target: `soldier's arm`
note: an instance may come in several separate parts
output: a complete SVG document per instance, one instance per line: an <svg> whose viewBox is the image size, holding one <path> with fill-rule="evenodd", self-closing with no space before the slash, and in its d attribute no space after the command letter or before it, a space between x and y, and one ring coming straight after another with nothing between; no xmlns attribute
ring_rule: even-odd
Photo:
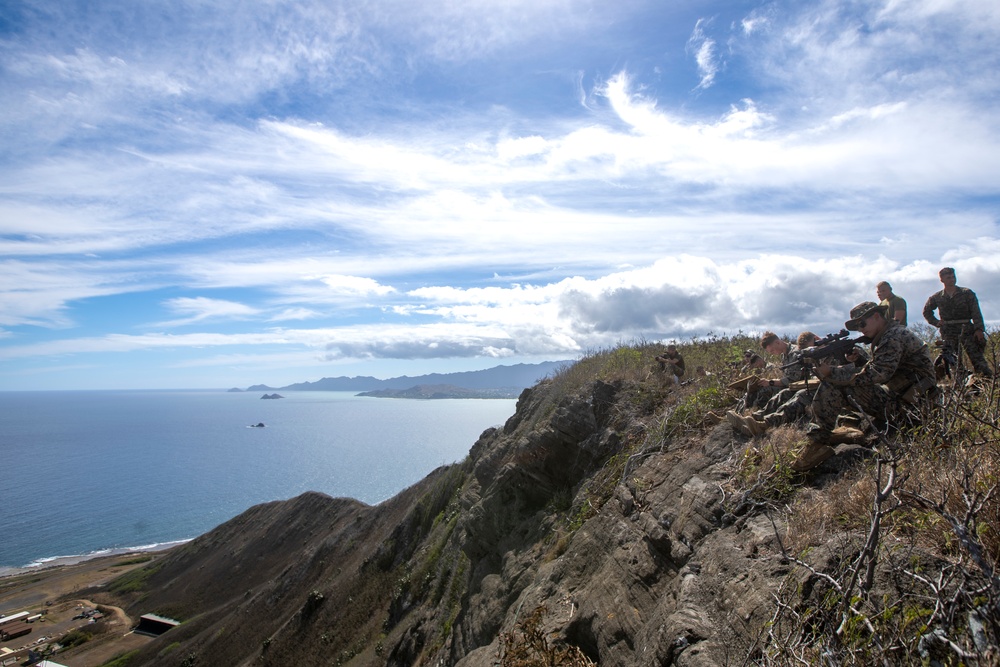
<svg viewBox="0 0 1000 667"><path fill-rule="evenodd" d="M885 384L893 377L903 356L904 348L902 341L897 338L890 338L886 337L874 352L871 359L865 366L862 371L868 375L876 384Z"/></svg>
<svg viewBox="0 0 1000 667"><path fill-rule="evenodd" d="M923 316L928 323L935 327L939 327L940 323L938 319L934 316L934 311L937 307L935 296L934 294L928 298L923 308Z"/></svg>
<svg viewBox="0 0 1000 667"><path fill-rule="evenodd" d="M897 322L902 323L906 320L906 314L907 309L905 301L899 298L895 305L895 309L893 315L894 318Z"/></svg>
<svg viewBox="0 0 1000 667"><path fill-rule="evenodd" d="M817 375L834 385L839 386L845 386L853 384L855 378L859 373L857 366L851 363L840 365L833 365L825 361L817 371Z"/></svg>
<svg viewBox="0 0 1000 667"><path fill-rule="evenodd" d="M975 330L985 332L984 320L978 300L977 296L970 289L970 305L971 317Z"/></svg>

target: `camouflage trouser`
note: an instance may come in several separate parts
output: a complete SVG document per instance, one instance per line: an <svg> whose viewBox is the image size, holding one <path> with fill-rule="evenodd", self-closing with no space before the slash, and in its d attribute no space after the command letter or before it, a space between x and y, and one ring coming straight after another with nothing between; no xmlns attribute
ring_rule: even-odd
<svg viewBox="0 0 1000 667"><path fill-rule="evenodd" d="M895 410L895 402L886 388L873 382L865 375L860 375L855 378L855 383L849 386L835 386L827 382L822 382L816 391L812 404L813 422L826 431L833 431L839 416L857 410L847 397L851 396L864 412L877 421L887 421Z"/></svg>
<svg viewBox="0 0 1000 667"><path fill-rule="evenodd" d="M784 390L774 397L773 401L783 396L787 399L769 411L771 402L765 407L763 421L772 426L791 423L806 416L809 407L812 403L816 389L809 388L796 391L789 389Z"/></svg>
<svg viewBox="0 0 1000 667"><path fill-rule="evenodd" d="M763 409L769 402L769 401L783 390L781 386L775 387L764 386L752 392L748 392L744 398L745 408L752 410L756 410Z"/></svg>
<svg viewBox="0 0 1000 667"><path fill-rule="evenodd" d="M946 348L954 354L956 359L959 359L962 349L964 349L974 370L981 375L992 377L993 372L984 356L984 348L975 337L975 333L970 323L965 325L941 325L940 334Z"/></svg>

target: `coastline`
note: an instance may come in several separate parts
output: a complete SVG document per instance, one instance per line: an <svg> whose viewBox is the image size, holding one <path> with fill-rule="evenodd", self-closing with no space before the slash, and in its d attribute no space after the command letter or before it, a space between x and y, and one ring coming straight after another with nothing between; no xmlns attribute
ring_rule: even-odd
<svg viewBox="0 0 1000 667"><path fill-rule="evenodd" d="M0 566L0 580L11 577L32 573L42 572L53 569L73 566L104 559L113 559L140 554L163 552L190 541L194 538L189 538L182 540L132 547L108 549L77 555L72 555L43 558L24 566Z"/></svg>

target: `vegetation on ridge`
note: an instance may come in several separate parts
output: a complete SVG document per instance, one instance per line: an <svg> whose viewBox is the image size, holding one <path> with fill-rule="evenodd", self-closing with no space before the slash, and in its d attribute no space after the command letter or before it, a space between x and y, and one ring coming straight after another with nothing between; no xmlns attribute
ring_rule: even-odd
<svg viewBox="0 0 1000 667"><path fill-rule="evenodd" d="M737 397L726 387L737 377L744 350L759 347L755 338L739 334L695 339L678 346L688 365L684 383L677 385L655 369L662 346L644 340L592 352L522 395L517 414L502 427L486 431L465 461L441 469L376 509L312 496L258 508L109 587L109 591L142 612L183 609L185 624L170 633L170 650L148 648L120 660L119 665L177 664L182 660L221 664L246 646L255 646L259 664L452 664L475 649L493 646L487 660L510 666L595 664L612 647L598 642L600 623L581 620L575 602L543 597L542 591L558 591L557 565L575 557L578 569L597 565L607 527L652 522L644 545L662 569L645 573L640 589L693 572L694 534L660 520L670 513L647 502L669 471L711 449L726 479L717 482L724 497L718 509L700 518L715 532L747 533L755 518L775 535L781 552L767 556L774 564L758 612L729 646L728 660L704 652L706 663L770 665L811 664L998 664L1000 585L996 573L1000 555L1000 385L990 382L946 388L941 407L908 426L872 434L869 447L851 447L807 475L794 473L789 465L804 442L803 430L789 425L748 441L706 417L731 406ZM706 636L687 630L656 656L666 665ZM202 570L234 579L190 584L200 597L178 593ZM545 576L532 581L529 571L546 567ZM221 597L241 582L233 601ZM633 665L619 654L612 662Z"/></svg>
<svg viewBox="0 0 1000 667"><path fill-rule="evenodd" d="M780 591L771 622L751 641L746 663L763 665L814 664L826 659L833 664L911 664L914 659L949 664L1000 664L1000 425L1000 382L980 379L976 384L949 386L939 407L908 427L881 431L872 447L833 475L796 474L790 465L805 440L799 427L783 427L747 444L733 460L729 505L731 510L786 515L787 529L780 537L787 557L801 567ZM558 555L573 531L610 499L615 481L626 483L627 462L633 457L666 449L674 438L703 427L706 412L730 406L736 396L725 392L745 349L754 349L756 340L740 335L696 340L679 348L690 371L701 366L707 373L688 386L674 387L657 378L653 359L663 346L641 342L592 353L552 378L559 390L550 399L578 390L592 379L623 384L627 401L618 404L624 445L587 484L588 495L569 508ZM838 540L842 546L830 571L820 571L805 560L811 548ZM996 334L991 336L991 349L998 349ZM802 571L811 577L803 586Z"/></svg>

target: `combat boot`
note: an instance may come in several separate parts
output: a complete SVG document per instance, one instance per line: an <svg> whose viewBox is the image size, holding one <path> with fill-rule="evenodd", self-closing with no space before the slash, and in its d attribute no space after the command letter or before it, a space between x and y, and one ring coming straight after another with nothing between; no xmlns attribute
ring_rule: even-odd
<svg viewBox="0 0 1000 667"><path fill-rule="evenodd" d="M801 473L813 469L834 455L835 451L833 447L829 445L816 442L810 441L800 453L790 466L793 471Z"/></svg>
<svg viewBox="0 0 1000 667"><path fill-rule="evenodd" d="M756 420L751 416L742 416L731 410L726 413L727 419L734 429L742 433L751 437L762 435L768 430L769 426L766 422Z"/></svg>
<svg viewBox="0 0 1000 667"><path fill-rule="evenodd" d="M720 423L724 420L724 417L710 410L705 416L702 423L706 426L712 426L716 425Z"/></svg>

